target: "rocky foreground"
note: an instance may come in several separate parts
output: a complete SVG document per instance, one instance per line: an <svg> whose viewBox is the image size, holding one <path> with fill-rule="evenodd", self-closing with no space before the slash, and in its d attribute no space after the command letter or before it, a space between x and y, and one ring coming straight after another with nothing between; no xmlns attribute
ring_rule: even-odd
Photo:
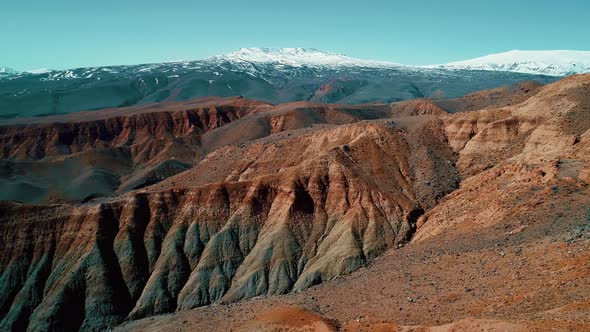
<svg viewBox="0 0 590 332"><path fill-rule="evenodd" d="M427 100L356 106L295 103L278 106L238 99L211 99L154 108L113 110L31 124L8 124L0 128L4 165L1 179L13 197L0 205L0 327L4 330L99 330L125 323L118 329L256 330L461 330L468 329L509 330L544 329L587 330L590 326L588 242L590 235L590 75L579 75L542 87L534 84L477 93L460 99L435 102ZM61 187L48 182L44 175L67 172L72 175L58 179ZM35 197L28 196L27 185L39 188ZM87 191L88 183L103 189ZM107 173L109 181L94 175Z"/></svg>

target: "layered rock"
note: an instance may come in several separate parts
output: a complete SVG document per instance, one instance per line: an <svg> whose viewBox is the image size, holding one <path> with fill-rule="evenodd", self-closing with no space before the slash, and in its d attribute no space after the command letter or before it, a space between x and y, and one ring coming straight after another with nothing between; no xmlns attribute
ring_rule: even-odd
<svg viewBox="0 0 590 332"><path fill-rule="evenodd" d="M442 183L425 194L426 182L434 182L437 174L447 172L449 179L456 175L446 158L453 153L448 149L420 149L419 136L426 143L438 142L444 148L444 136L426 135L430 130L390 128L381 124L359 123L289 136L284 135L254 142L244 147L228 147L211 154L195 168L144 190L101 202L81 205L37 206L9 203L3 203L0 224L4 245L1 266L4 296L2 306L2 326L7 328L26 327L31 330L70 328L97 329L112 326L127 317L135 318L205 305L219 301L231 302L260 295L282 294L295 290L302 290L321 282L352 271L368 263L385 250L408 240L429 197L441 197L456 186L456 182ZM417 162L427 163L434 170L417 176L413 168Z"/></svg>
<svg viewBox="0 0 590 332"><path fill-rule="evenodd" d="M10 199L32 203L87 200L100 196L109 196L116 192L124 192L152 184L189 168L204 155L201 139L204 134L254 112L257 108L266 105L237 98L205 100L147 107L123 109L50 117L41 120L31 120L31 124L13 124L0 127L0 148L3 168L0 174L1 199Z"/></svg>
<svg viewBox="0 0 590 332"><path fill-rule="evenodd" d="M432 106L426 103L382 104L356 106L342 105L329 105L300 102L275 106L239 98L206 98L188 102L161 104L91 112L85 112L23 121L28 124L13 123L0 126L0 149L2 153L0 177L0 199L10 199L30 203L46 203L86 201L102 196L110 196L151 185L190 168L210 152L225 146L242 144L280 132L312 127L318 125L338 125L354 123L362 120L394 117L432 113ZM60 178L59 174L69 174Z"/></svg>
<svg viewBox="0 0 590 332"><path fill-rule="evenodd" d="M455 114L445 119L447 136L453 149L461 154L457 165L465 176L470 176L496 165L501 161L523 153L527 157L534 155L554 156L563 155L575 145L590 126L587 106L590 102L589 96L588 75L581 75L568 78L542 88L534 97L514 106Z"/></svg>
<svg viewBox="0 0 590 332"><path fill-rule="evenodd" d="M445 119L446 131L451 145L459 154L457 165L465 180L461 184L461 188L445 198L443 202L430 211L421 219L422 231L415 237L415 241L421 241L455 227L470 227L474 224L488 226L504 219L508 215L516 212L521 208L531 208L543 203L549 194L562 188L570 195L584 195L590 167L590 74L570 77L542 88L535 97L515 106L453 115Z"/></svg>

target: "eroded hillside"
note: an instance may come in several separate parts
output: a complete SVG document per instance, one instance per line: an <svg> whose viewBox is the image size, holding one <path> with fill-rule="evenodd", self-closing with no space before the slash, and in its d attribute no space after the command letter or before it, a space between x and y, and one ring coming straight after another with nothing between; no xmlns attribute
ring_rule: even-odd
<svg viewBox="0 0 590 332"><path fill-rule="evenodd" d="M483 286L479 299L488 298L498 281L471 264L486 259L505 278L503 256L486 252L509 232L526 234L520 241L508 240L505 247L528 246L531 259L518 268L543 271L534 255L548 238L561 239L588 220L584 207L588 203L590 75L578 75L544 87L520 85L513 100L496 90L468 96L469 106L447 103L458 110L484 104L486 109L448 115L437 103L421 100L392 104L355 106L300 103L273 106L231 98L229 102L240 107L217 110L216 120L199 120L194 141L185 141L188 119L206 119L200 115L183 116L165 130L111 135L107 149L150 146L142 139L123 145L121 137L142 137L149 140L169 140L192 152L187 169L160 177L153 185L118 188L120 195L52 205L34 205L11 201L1 203L0 224L2 251L0 258L1 326L6 329L104 329L128 320L176 311L180 312L162 321L161 327L179 329L211 326L204 320L239 315L248 307L243 328L257 328L256 314L277 303L309 306L313 297L313 310L336 320L301 314L313 324L317 320L328 328L356 330L377 324L438 325L470 317L490 318L460 295L452 306L435 309L429 306L463 285L469 275ZM25 158L44 164L50 156L78 156L81 151L100 151L96 141L73 139L64 144L62 138L32 144L17 134L24 130L3 129L3 150L13 163ZM437 277L450 284L434 288L415 280ZM148 123L162 124L157 115L132 111L125 118L139 116L157 120ZM260 319L281 326L284 311ZM196 325L179 325L179 319L194 311ZM558 228L552 220L569 209L573 211ZM55 130L56 125L40 124L23 131ZM347 278L338 278L367 265L386 252L384 258ZM238 321L219 322L215 329L238 327ZM453 309L467 305L469 316L453 315ZM464 263L461 274L439 272ZM564 292L555 300L561 304L574 300ZM538 301L549 296L540 291L529 297ZM242 304L244 300L262 295L266 298ZM353 321L359 315L367 317L360 326ZM79 126L68 122L57 128L71 128ZM295 291L302 293L281 297L272 296ZM177 154L155 159L168 162ZM535 312L518 309L522 317ZM92 120L104 124L114 120ZM559 265L559 257L548 256Z"/></svg>
<svg viewBox="0 0 590 332"><path fill-rule="evenodd" d="M259 298L226 306L212 306L125 324L119 330L204 329L215 330L235 329L241 331L306 331L313 330L336 331L446 331L469 330L500 331L545 331L552 330L585 331L590 328L588 295L590 291L588 250L590 246L589 137L589 117L590 74L569 78L541 89L536 96L517 105L443 116L443 127L449 147L457 153L456 169L463 179L458 189L447 195L418 219L417 228L411 242L400 249L388 251L367 267L351 274L316 286L298 294Z"/></svg>

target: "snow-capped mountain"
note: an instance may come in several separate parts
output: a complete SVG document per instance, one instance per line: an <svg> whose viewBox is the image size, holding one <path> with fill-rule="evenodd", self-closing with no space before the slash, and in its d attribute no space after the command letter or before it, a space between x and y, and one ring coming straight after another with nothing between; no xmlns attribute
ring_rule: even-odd
<svg viewBox="0 0 590 332"><path fill-rule="evenodd" d="M507 52L489 55L473 59L445 64L439 65L423 66L427 68L458 69L469 70L504 71L511 72L557 76L564 76L590 72L590 51L569 51L565 50L545 51L530 51L514 50Z"/></svg>
<svg viewBox="0 0 590 332"><path fill-rule="evenodd" d="M7 67L0 67L0 78L12 79L23 76L34 76L44 81L54 80L90 78L100 80L103 75L161 73L175 74L215 67L229 68L233 71L240 72L259 77L276 72L291 72L311 69L318 70L375 70L386 69L402 71L422 71L427 74L433 70L451 72L455 70L477 70L521 73L538 75L559 76L590 72L590 51L513 51L485 56L473 59L445 64L421 66L404 65L393 62L361 59L311 48L243 48L237 51L200 60L168 62L148 64L80 68L61 70L42 69L19 72Z"/></svg>
<svg viewBox="0 0 590 332"><path fill-rule="evenodd" d="M416 98L453 98L479 90L514 84L523 80L534 80L545 83L555 80L548 76L501 71L455 70L399 65L392 62L364 60L313 49L291 48L280 49L264 48L246 48L239 51L202 60L67 69L63 70L41 70L33 72L23 72L0 77L0 120L26 116L39 116L158 102L178 101L207 96L237 96L277 103L306 100L317 102L358 104L376 102L392 102Z"/></svg>
<svg viewBox="0 0 590 332"><path fill-rule="evenodd" d="M45 68L38 68L40 69L27 70L26 73L33 74L43 74L48 73L52 71L54 71L53 70Z"/></svg>
<svg viewBox="0 0 590 332"><path fill-rule="evenodd" d="M393 67L402 65L391 62L359 59L350 57L340 54L332 53L310 48L243 48L238 51L210 58L213 61L244 62L263 64L274 64L285 65L294 67L309 66L317 66L336 67L340 66L355 67Z"/></svg>
<svg viewBox="0 0 590 332"><path fill-rule="evenodd" d="M7 76L15 75L19 73L19 72L11 68L4 66L0 66L0 77Z"/></svg>

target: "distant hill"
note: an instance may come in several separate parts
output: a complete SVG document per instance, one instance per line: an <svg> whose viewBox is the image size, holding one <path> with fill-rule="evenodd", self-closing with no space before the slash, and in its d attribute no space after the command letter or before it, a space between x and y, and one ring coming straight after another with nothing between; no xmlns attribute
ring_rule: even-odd
<svg viewBox="0 0 590 332"><path fill-rule="evenodd" d="M136 65L114 66L28 72L6 71L7 75L0 75L0 118L7 118L54 115L89 110L137 105L156 102L181 101L199 97L212 96L226 97L238 95L271 103L299 101L358 104L374 102L393 102L416 98L455 98L475 91L509 85L525 80L534 80L544 84L556 80L553 76L496 71L462 70L443 68L426 68L402 65L389 62L358 59L312 49L287 48L283 49L265 49L251 48L203 60Z"/></svg>

